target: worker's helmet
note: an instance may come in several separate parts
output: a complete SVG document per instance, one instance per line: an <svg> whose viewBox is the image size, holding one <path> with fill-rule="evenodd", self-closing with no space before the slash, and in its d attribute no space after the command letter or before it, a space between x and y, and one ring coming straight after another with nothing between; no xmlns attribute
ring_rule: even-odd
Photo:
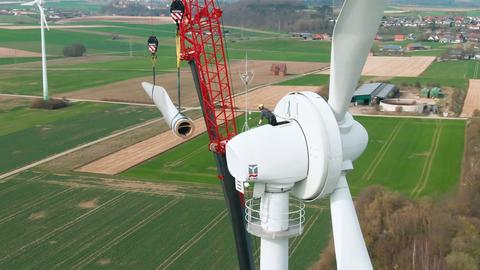
<svg viewBox="0 0 480 270"><path fill-rule="evenodd" d="M259 104L258 107L259 111L260 110L264 109L264 105L263 104Z"/></svg>

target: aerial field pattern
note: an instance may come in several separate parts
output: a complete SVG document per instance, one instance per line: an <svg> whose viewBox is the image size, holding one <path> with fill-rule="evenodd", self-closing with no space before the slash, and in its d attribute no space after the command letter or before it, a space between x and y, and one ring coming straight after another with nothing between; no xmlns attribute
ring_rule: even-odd
<svg viewBox="0 0 480 270"><path fill-rule="evenodd" d="M366 151L354 164L355 170L347 175L353 193L356 194L366 187L373 184L380 184L412 197L417 197L425 195L439 195L452 189L457 184L459 179L464 146L463 143L465 120L442 120L414 119L387 117L357 117L358 121L364 125L369 134L369 144ZM151 160L130 169L122 174L133 179L143 179L155 181L185 181L209 183L216 183L216 169L213 165L213 158L207 148L208 138L205 134L188 142L178 146Z"/></svg>

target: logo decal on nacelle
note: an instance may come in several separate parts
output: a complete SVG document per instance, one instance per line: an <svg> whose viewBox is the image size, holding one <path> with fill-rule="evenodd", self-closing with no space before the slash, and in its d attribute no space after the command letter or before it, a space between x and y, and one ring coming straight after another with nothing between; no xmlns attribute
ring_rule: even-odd
<svg viewBox="0 0 480 270"><path fill-rule="evenodd" d="M256 164L252 165L248 165L248 180L253 181L251 180L256 180L258 176L258 165Z"/></svg>

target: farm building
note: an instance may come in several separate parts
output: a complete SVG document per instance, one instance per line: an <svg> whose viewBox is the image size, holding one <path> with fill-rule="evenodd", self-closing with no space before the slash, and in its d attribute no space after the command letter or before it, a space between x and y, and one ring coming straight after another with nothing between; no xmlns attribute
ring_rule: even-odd
<svg viewBox="0 0 480 270"><path fill-rule="evenodd" d="M399 89L395 85L383 83L370 83L368 84L364 84L357 89L354 93L351 101L358 105L367 105L371 104L374 100L378 103L379 101L397 96L399 93Z"/></svg>
<svg viewBox="0 0 480 270"><path fill-rule="evenodd" d="M443 97L443 93L440 87L434 87L430 89L428 88L424 88L420 90L420 94L422 97L433 98L438 98Z"/></svg>
<svg viewBox="0 0 480 270"><path fill-rule="evenodd" d="M420 43L411 43L406 46L408 50L412 51L419 50L423 50L428 49L427 47Z"/></svg>
<svg viewBox="0 0 480 270"><path fill-rule="evenodd" d="M379 50L384 53L382 54L391 55L400 55L404 53L404 49L399 45L385 45Z"/></svg>
<svg viewBox="0 0 480 270"><path fill-rule="evenodd" d="M406 38L406 36L402 34L397 34L395 35L394 36L394 41L404 41Z"/></svg>

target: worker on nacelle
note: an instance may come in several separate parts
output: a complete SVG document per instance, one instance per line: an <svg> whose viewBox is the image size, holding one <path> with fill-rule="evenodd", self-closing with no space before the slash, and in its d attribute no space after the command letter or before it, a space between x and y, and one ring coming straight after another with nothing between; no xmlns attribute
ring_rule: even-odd
<svg viewBox="0 0 480 270"><path fill-rule="evenodd" d="M273 112L264 107L264 105L259 103L258 108L261 112L260 119L258 125L261 125L263 121L264 118L267 119L268 123L273 126L276 126L277 124L276 116L273 113Z"/></svg>

